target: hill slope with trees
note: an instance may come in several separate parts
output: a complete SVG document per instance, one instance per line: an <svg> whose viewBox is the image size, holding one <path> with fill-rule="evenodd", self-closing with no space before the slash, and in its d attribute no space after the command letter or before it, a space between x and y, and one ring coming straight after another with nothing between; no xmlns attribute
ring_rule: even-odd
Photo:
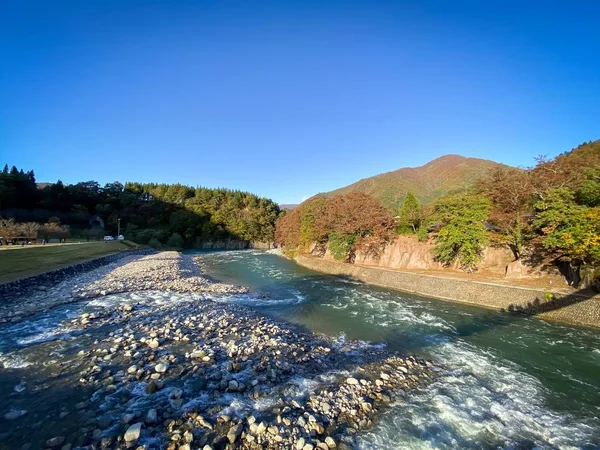
<svg viewBox="0 0 600 450"><path fill-rule="evenodd" d="M559 267L572 285L579 285L581 280L600 289L600 140L583 144L550 160L540 156L535 167L524 170L498 164L489 165L477 179L469 178L462 186L428 204L421 201L417 193L423 193L424 182L420 180L412 186L405 186L406 176L398 189L410 188L400 205L392 208L365 193L353 191L328 197L316 197L305 202L278 220L275 239L289 250L324 254L327 248L336 259L353 262L356 252L378 254L392 239L392 234L414 235L418 240L436 243L432 255L445 266L457 266L470 272L476 270L486 246L500 246L511 250L515 260L531 267ZM447 178L428 180L432 185L442 186ZM440 159L418 169L435 167ZM451 156L450 161L458 162L467 158Z"/></svg>
<svg viewBox="0 0 600 450"><path fill-rule="evenodd" d="M411 192L421 203L428 203L450 192L471 187L481 178L493 169L504 165L492 161L455 155L444 155L422 166L414 168L403 168L360 180L352 184L330 192L317 194L321 197L330 197L351 192L361 192L374 198L387 208L396 209L401 206L407 193Z"/></svg>
<svg viewBox="0 0 600 450"><path fill-rule="evenodd" d="M36 234L43 238L66 238L69 233L95 238L103 234L117 234L119 218L122 232L128 239L158 247L165 245L171 247L193 247L207 241L235 240L269 242L274 239L274 224L280 212L279 206L270 199L262 198L250 193L225 189L195 188L179 184L162 184L129 182L123 185L119 181L102 186L93 180L69 185L59 182L45 185L41 190L37 184L33 171L26 172L7 165L0 174L0 218L5 218L0 234L13 239L23 237L33 240ZM102 220L106 228L94 226L96 217Z"/></svg>

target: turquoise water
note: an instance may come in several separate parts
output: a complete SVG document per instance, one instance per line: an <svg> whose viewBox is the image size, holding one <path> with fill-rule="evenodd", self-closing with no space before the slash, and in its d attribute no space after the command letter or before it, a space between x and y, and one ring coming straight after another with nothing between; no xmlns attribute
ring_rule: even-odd
<svg viewBox="0 0 600 450"><path fill-rule="evenodd" d="M204 269L217 280L250 286L253 294L220 298L216 300L245 304L269 315L296 323L317 332L347 339L358 339L383 344L392 349L427 357L443 367L442 375L432 384L414 393L406 403L398 404L387 411L374 429L360 438L362 448L394 449L399 448L429 448L600 449L600 334L596 331L550 323L535 318L510 315L485 309L420 297L366 285L310 271L276 255L258 251L226 252L203 253Z"/></svg>

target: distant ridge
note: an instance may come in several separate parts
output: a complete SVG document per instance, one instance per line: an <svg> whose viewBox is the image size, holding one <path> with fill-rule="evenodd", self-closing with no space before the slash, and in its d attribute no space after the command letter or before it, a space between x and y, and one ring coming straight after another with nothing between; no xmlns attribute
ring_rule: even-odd
<svg viewBox="0 0 600 450"><path fill-rule="evenodd" d="M279 204L280 209L283 210L291 210L297 207L299 205L297 204Z"/></svg>
<svg viewBox="0 0 600 450"><path fill-rule="evenodd" d="M367 194L377 199L386 207L395 209L402 205L406 193L410 191L423 203L428 203L440 197L449 192L473 186L477 181L494 167L503 165L489 160L468 157L452 154L448 154L435 159L422 166L413 168L401 168L396 170L360 180L347 186L329 192L317 194L317 197L322 196L329 197L356 191Z"/></svg>

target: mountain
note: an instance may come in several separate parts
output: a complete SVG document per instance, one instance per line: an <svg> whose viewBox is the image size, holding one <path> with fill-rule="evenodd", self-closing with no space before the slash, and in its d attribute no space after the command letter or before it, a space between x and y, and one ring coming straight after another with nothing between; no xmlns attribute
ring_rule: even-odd
<svg viewBox="0 0 600 450"><path fill-rule="evenodd" d="M344 194L355 191L367 194L377 199L386 207L396 209L401 206L408 191L412 192L422 204L428 203L449 192L472 186L491 169L502 164L488 160L449 154L440 157L422 166L413 168L403 168L360 180L350 185L325 193L316 195L329 197L339 194Z"/></svg>
<svg viewBox="0 0 600 450"><path fill-rule="evenodd" d="M288 210L288 211L293 209L297 207L299 205L297 204L279 204L279 206L282 211L284 210Z"/></svg>

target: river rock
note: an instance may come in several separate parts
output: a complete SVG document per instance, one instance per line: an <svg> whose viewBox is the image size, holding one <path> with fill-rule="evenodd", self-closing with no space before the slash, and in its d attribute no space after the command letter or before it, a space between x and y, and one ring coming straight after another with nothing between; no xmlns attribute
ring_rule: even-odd
<svg viewBox="0 0 600 450"><path fill-rule="evenodd" d="M332 437L328 436L329 437L326 437L324 441L327 446L329 449L333 449L337 446L335 441Z"/></svg>
<svg viewBox="0 0 600 450"><path fill-rule="evenodd" d="M130 442L137 441L141 434L142 424L143 423L139 422L133 425L132 425L127 429L125 433L124 438L126 442Z"/></svg>
<svg viewBox="0 0 600 450"><path fill-rule="evenodd" d="M153 408L149 410L148 411L146 415L145 422L145 423L150 425L158 423L158 417L157 410Z"/></svg>
<svg viewBox="0 0 600 450"><path fill-rule="evenodd" d="M155 366L155 370L156 372L161 374L166 372L168 370L169 366L169 364L167 363L160 363Z"/></svg>
<svg viewBox="0 0 600 450"><path fill-rule="evenodd" d="M21 417L27 414L29 412L26 410L12 410L10 411L4 415L4 418L11 421Z"/></svg>
<svg viewBox="0 0 600 450"><path fill-rule="evenodd" d="M150 382L146 384L145 392L148 394L152 394L156 392L158 389L158 387L155 381L153 380L150 381Z"/></svg>
<svg viewBox="0 0 600 450"><path fill-rule="evenodd" d="M59 436L51 438L47 442L46 440L46 445L51 448L55 448L59 446L64 442L65 438L64 436Z"/></svg>

